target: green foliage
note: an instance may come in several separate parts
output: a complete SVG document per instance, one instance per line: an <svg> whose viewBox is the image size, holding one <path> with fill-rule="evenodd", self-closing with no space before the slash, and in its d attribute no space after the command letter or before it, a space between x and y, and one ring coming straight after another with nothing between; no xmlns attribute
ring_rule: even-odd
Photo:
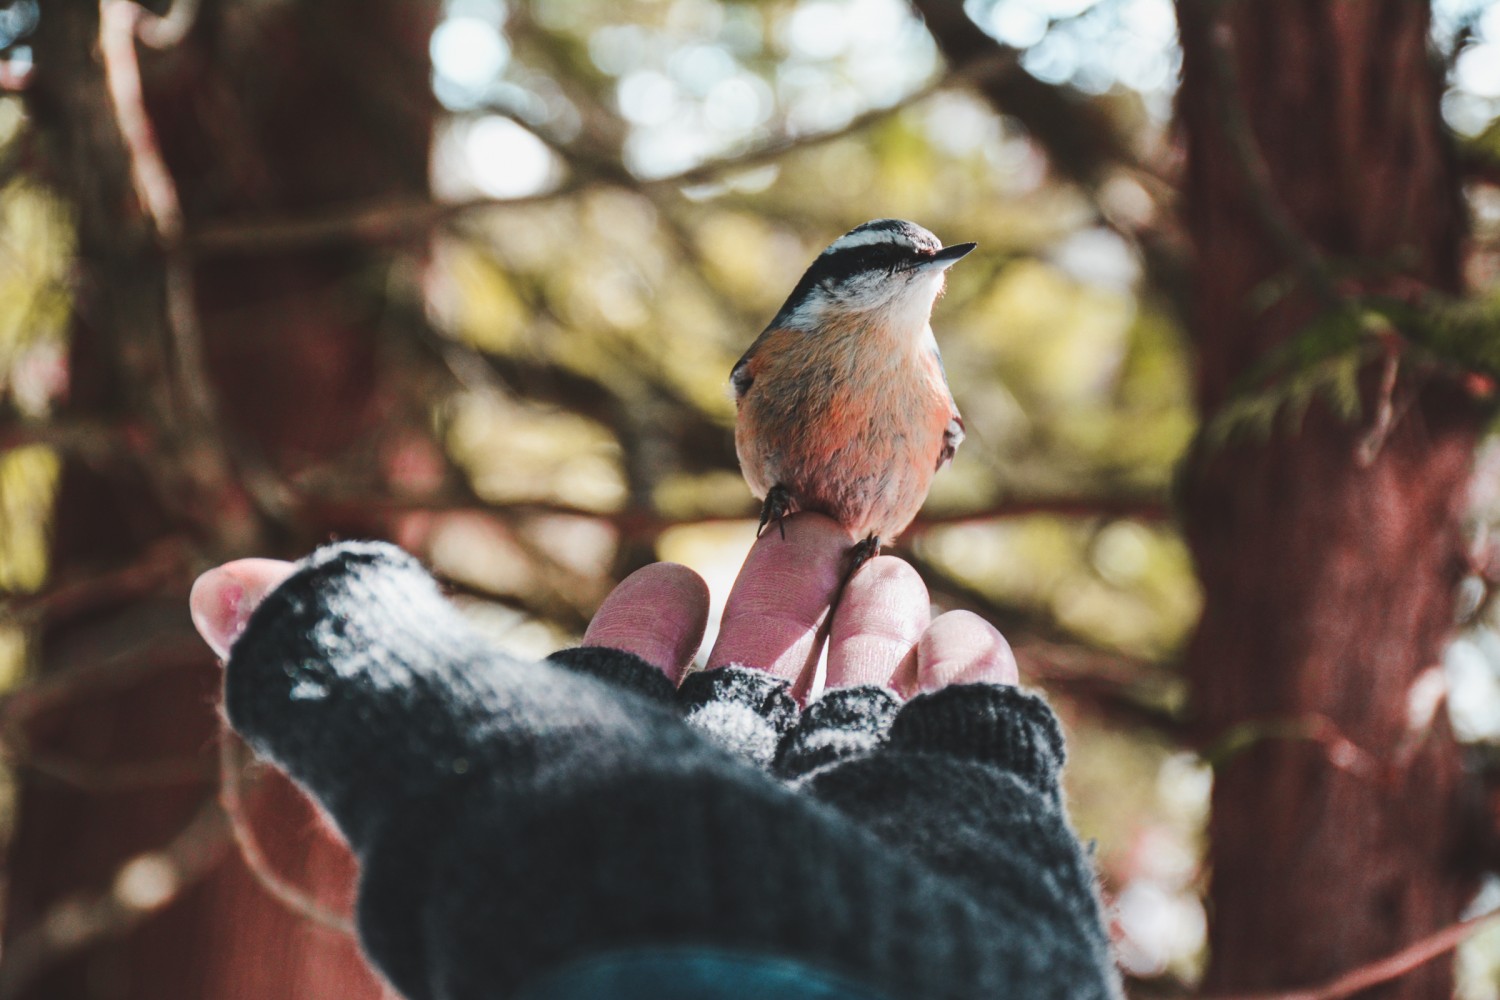
<svg viewBox="0 0 1500 1000"><path fill-rule="evenodd" d="M51 449L43 446L31 446L0 453L0 593L24 593L36 590L45 580L47 569L47 527L51 522L50 509L59 468L57 456Z"/></svg>
<svg viewBox="0 0 1500 1000"><path fill-rule="evenodd" d="M1228 400L1204 427L1203 443L1213 449L1238 440L1268 441L1278 425L1295 432L1312 401L1321 398L1340 419L1353 423L1362 417L1359 376L1368 364L1397 349L1412 363L1437 368L1451 376L1471 372L1500 378L1500 294L1461 299L1429 294L1418 304L1372 296L1349 301L1320 315L1240 377Z"/></svg>
<svg viewBox="0 0 1500 1000"><path fill-rule="evenodd" d="M1391 300L1369 300L1368 307L1409 339L1426 354L1426 359L1452 370L1479 372L1494 377L1500 377L1500 289L1492 289L1489 293L1461 299L1429 294L1417 305Z"/></svg>
<svg viewBox="0 0 1500 1000"><path fill-rule="evenodd" d="M14 180L0 188L0 402L31 418L43 415L47 408L47 399L54 390L52 373L58 369L71 302L66 283L72 246L71 231L58 204L27 180ZM14 104L0 100L0 120L7 110L14 110Z"/></svg>
<svg viewBox="0 0 1500 1000"><path fill-rule="evenodd" d="M0 188L0 411L32 419L46 415L53 394L60 388L64 334L72 301L65 284L72 247L71 232L58 205L26 180L14 180ZM59 461L48 447L30 446L0 452L0 594L32 592L41 586L47 576L47 538ZM19 631L0 634L0 676L19 664ZM17 112L14 101L0 101L0 129L13 139Z"/></svg>

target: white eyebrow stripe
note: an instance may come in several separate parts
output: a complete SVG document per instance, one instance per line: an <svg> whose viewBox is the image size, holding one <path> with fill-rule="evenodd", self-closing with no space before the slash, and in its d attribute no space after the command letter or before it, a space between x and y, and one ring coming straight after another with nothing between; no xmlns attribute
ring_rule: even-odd
<svg viewBox="0 0 1500 1000"><path fill-rule="evenodd" d="M838 238L824 251L824 255L831 254L842 250L865 246L881 244L894 245L909 249L913 248L913 244L898 231L889 229L869 229L867 230L850 232Z"/></svg>
<svg viewBox="0 0 1500 1000"><path fill-rule="evenodd" d="M889 243L910 246L909 240L901 240L900 235L887 229L865 229L865 232L847 232L828 244L828 248L822 253L836 253L840 250L851 250L857 246L872 246L877 243Z"/></svg>
<svg viewBox="0 0 1500 1000"><path fill-rule="evenodd" d="M893 218L869 222L842 235L826 248L821 256L827 256L843 251L872 246L887 246L906 251L935 252L943 246L935 235L914 223Z"/></svg>

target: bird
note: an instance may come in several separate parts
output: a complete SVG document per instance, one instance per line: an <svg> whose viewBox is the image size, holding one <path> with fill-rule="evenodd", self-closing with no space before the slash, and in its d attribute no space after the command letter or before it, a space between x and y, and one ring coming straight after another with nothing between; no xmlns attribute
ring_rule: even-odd
<svg viewBox="0 0 1500 1000"><path fill-rule="evenodd" d="M975 248L975 242L946 246L930 231L907 220L881 219L864 223L834 240L810 265L772 320L735 364L729 377L737 408L735 442L741 470L753 495L763 502L757 537L795 511L818 511L835 518L851 535L854 570L897 537L916 516L938 471L951 461L964 438L964 423L951 393L929 317L945 285L947 269Z"/></svg>

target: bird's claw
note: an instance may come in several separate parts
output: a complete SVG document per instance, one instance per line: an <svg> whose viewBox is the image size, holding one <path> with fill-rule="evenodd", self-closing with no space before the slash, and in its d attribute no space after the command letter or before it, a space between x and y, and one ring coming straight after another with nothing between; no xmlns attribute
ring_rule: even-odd
<svg viewBox="0 0 1500 1000"><path fill-rule="evenodd" d="M764 501L756 538L761 537L767 525L774 521L777 526L783 540L786 538L784 519L792 511L792 498L790 493L785 487L778 484L769 489Z"/></svg>
<svg viewBox="0 0 1500 1000"><path fill-rule="evenodd" d="M852 577L855 572L867 562L879 554L880 548L880 540L877 536L872 534L856 544L851 551L851 565L848 576Z"/></svg>

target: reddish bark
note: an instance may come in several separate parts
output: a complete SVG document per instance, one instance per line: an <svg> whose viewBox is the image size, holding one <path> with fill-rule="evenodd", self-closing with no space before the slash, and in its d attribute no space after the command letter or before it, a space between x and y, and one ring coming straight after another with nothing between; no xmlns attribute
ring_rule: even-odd
<svg viewBox="0 0 1500 1000"><path fill-rule="evenodd" d="M1305 986L1387 953L1454 921L1474 882L1460 854L1464 828L1459 752L1440 723L1409 761L1402 761L1409 690L1419 674L1438 663L1454 617L1454 589L1464 565L1460 518L1481 416L1456 387L1439 379L1398 383L1395 428L1366 467L1356 457L1372 423L1377 377L1367 372L1364 418L1347 423L1317 404L1294 431L1278 430L1271 440L1200 449L1185 475L1186 525L1204 589L1205 612L1188 654L1197 720L1206 744L1244 723L1323 718L1379 764L1372 775L1345 767L1326 742L1266 737L1217 771L1211 825L1211 959L1206 990L1211 993ZM1328 302L1312 272L1320 255L1373 273L1366 290L1394 294L1415 286L1457 292L1464 226L1456 175L1439 119L1440 71L1428 58L1428 6L1408 0L1273 0L1228 4L1178 0L1186 65L1179 109L1190 153L1185 212L1196 247L1194 328L1199 406L1211 417L1247 368L1300 331ZM1365 996L1427 998L1451 994L1451 964L1439 960ZM1239 103L1263 164L1236 142L1233 101ZM1301 277L1297 289L1265 308L1266 288L1292 274Z"/></svg>
<svg viewBox="0 0 1500 1000"><path fill-rule="evenodd" d="M69 671L124 658L28 721L28 738L38 750L109 778L122 761L171 761L183 776L164 786L81 790L26 772L11 859L5 933L8 960L34 946L24 977L13 962L0 976L0 995L22 997L211 998L380 995L380 986L347 937L315 926L269 898L219 835L223 860L165 907L76 949L36 937L70 899L108 897L122 863L168 842L214 793L217 671L186 623L187 566L247 553L226 551L221 518L243 517L266 554L295 555L329 536L327 523L256 521L234 486L199 482L200 494L168 495L202 468L169 374L172 348L164 313L164 254L133 193L125 152L115 128L96 47L98 4L49 6L35 38L37 70L28 98L56 190L77 207L79 295L71 362L70 417L147 428L149 448L102 463L68 463L57 507L53 575L65 581L138 561L168 538L193 551L169 586L143 593L117 588L104 600L47 623L40 683L54 683ZM427 93L426 47L437 4L407 0L308 0L290 5L205 4L192 36L170 53L142 53L147 102L190 228L209 219L327 209L351 199L425 196L431 110L428 101L377 111L386 93ZM218 259L196 270L208 379L222 406L227 439L285 474L334 456L368 436L381 416L376 327L379 281L357 281L390 265L390 252L335 246L277 258ZM270 778L251 797L262 841L278 870L332 907L348 909L353 868L347 854L289 785Z"/></svg>

